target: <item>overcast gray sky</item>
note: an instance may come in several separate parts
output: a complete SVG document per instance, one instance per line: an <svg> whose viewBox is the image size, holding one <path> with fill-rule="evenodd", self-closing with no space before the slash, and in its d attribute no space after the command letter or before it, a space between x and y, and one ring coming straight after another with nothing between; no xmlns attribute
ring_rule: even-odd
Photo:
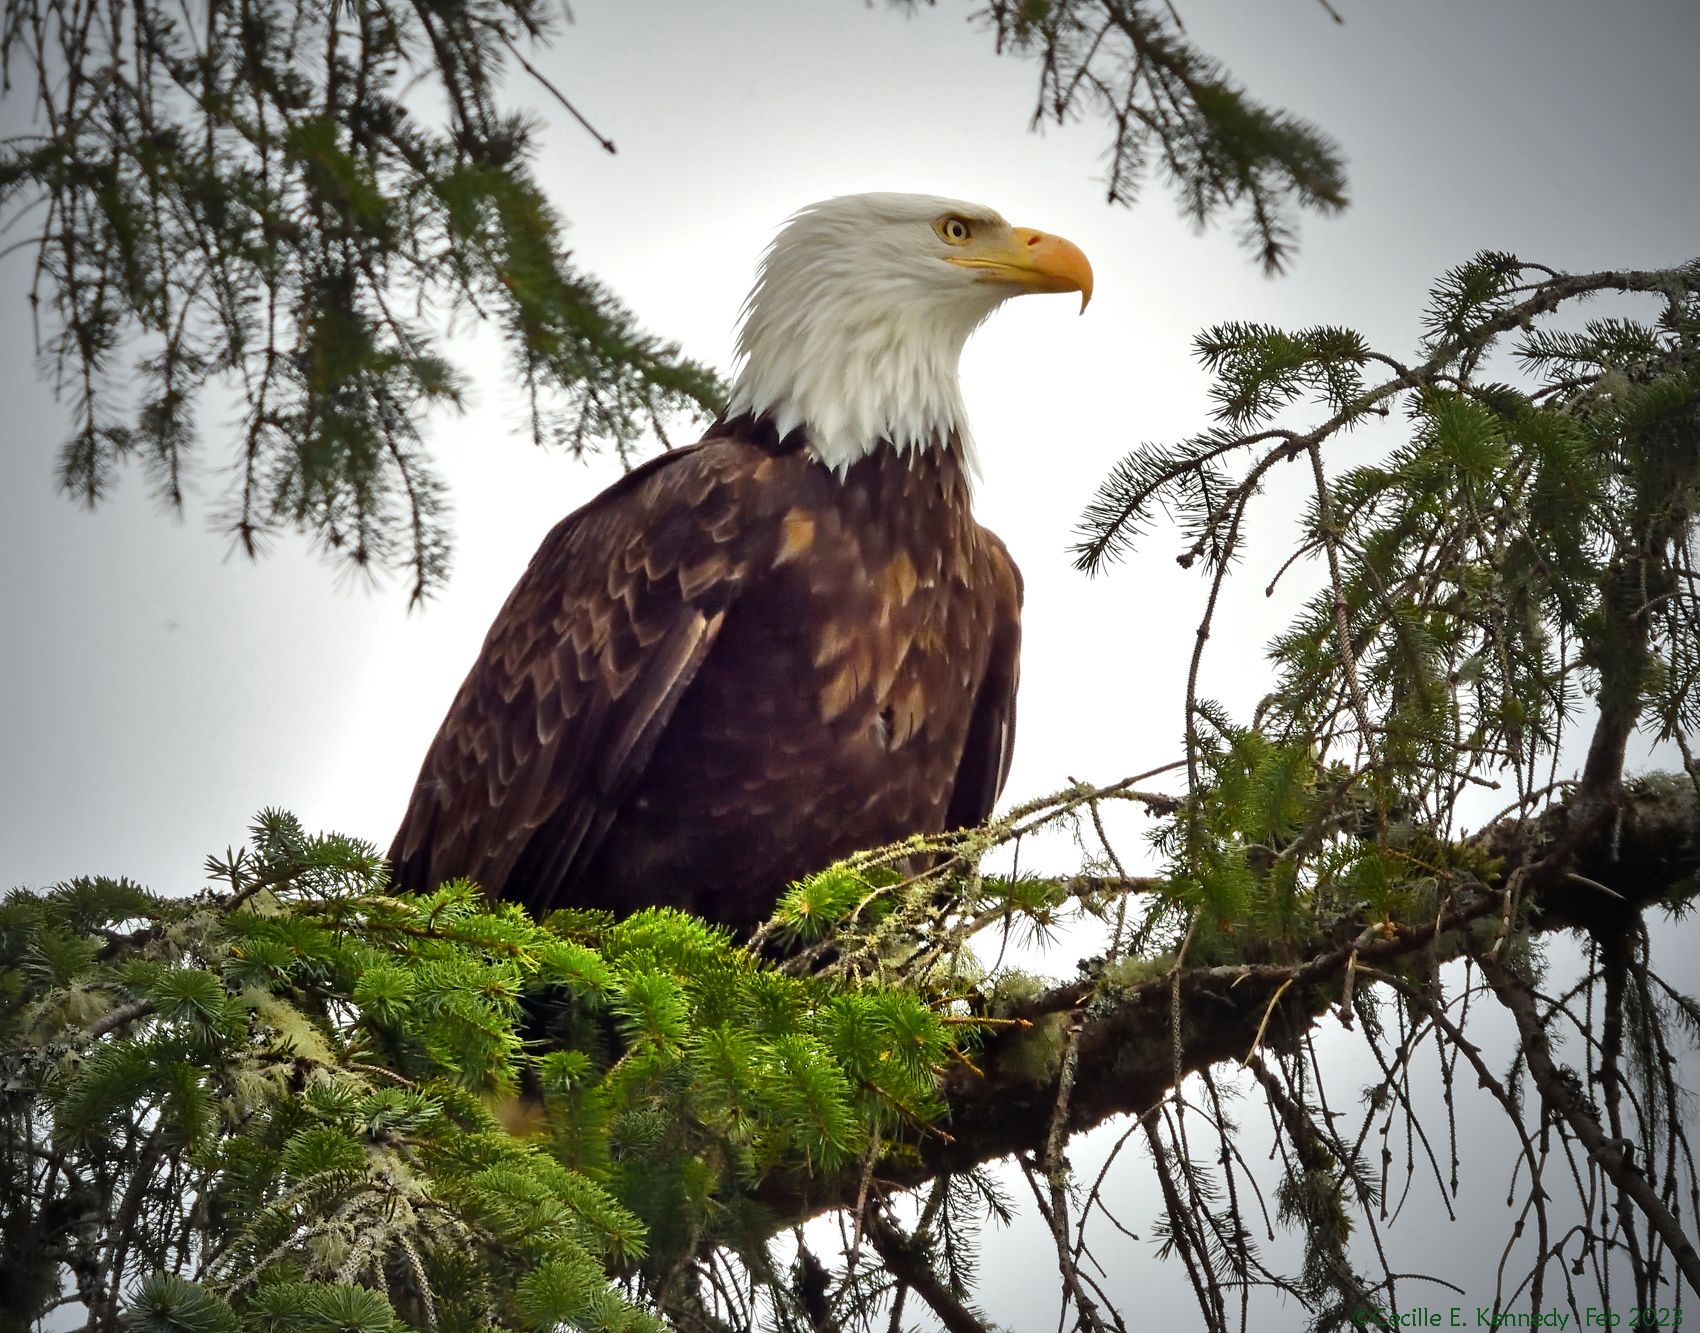
<svg viewBox="0 0 1700 1333"><path fill-rule="evenodd" d="M1338 219L1304 218L1300 251L1287 277L1264 279L1224 227L1195 235L1159 184L1132 211L1106 207L1100 177L1107 130L1094 120L1029 134L1034 71L998 58L955 0L909 18L852 0L648 3L574 0L575 17L544 67L621 150L613 158L557 116L545 138L539 173L569 221L576 260L620 292L647 326L722 369L757 256L779 223L803 203L861 189L915 190L976 200L1080 243L1097 269L1097 295L1084 318L1066 298L1012 301L974 338L964 362L964 390L984 466L979 514L1006 538L1028 581L1020 738L1007 797L1021 800L1078 778L1108 781L1177 756L1182 684L1203 587L1159 533L1134 563L1093 582L1072 572L1065 551L1079 511L1110 464L1135 443L1190 434L1206 420L1206 381L1187 351L1193 332L1220 319L1346 323L1395 356L1413 349L1427 284L1445 268L1488 246L1566 269L1660 265L1700 255L1700 10L1691 0L1434 0L1422 5L1336 1L1344 26L1312 0L1176 0L1192 35L1262 99L1314 120L1342 143L1353 205ZM53 452L67 424L30 355L26 254L0 261L0 626L0 884L42 885L79 873L127 874L163 891L195 889L204 854L240 840L252 812L271 804L386 845L427 743L496 609L547 527L614 476L612 460L585 467L532 449L493 341L468 338L477 384L472 410L432 429L456 505L454 579L424 613L407 613L403 587L348 587L292 540L258 566L230 558L199 500L180 524L160 518L138 482L91 516L53 494ZM1262 693L1261 644L1275 621L1252 570L1219 617L1204 692L1245 707ZM1016 1328L1054 1324L1051 1272L1032 1229L998 1243L993 1311ZM1187 1311L1176 1272L1157 1274L1149 1246L1121 1250L1143 1309ZM1484 1298L1480 1247L1463 1227L1433 1265ZM204 496L217 497L225 445L217 414L206 417ZM1504 1234L1499 1180L1484 1190L1490 1235ZM1153 1212L1132 1180L1131 1224L1144 1232ZM0 103L0 133L18 130L21 108ZM1418 1228L1445 1215L1411 1205Z"/></svg>

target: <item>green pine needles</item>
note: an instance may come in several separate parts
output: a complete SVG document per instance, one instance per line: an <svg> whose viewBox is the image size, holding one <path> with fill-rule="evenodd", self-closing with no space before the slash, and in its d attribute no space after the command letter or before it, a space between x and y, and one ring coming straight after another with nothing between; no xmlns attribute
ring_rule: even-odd
<svg viewBox="0 0 1700 1333"><path fill-rule="evenodd" d="M1195 790L1208 726L1196 692L1205 637L1229 568L1248 543L1252 511L1279 463L1297 463L1310 473L1308 507L1269 591L1303 566L1319 570L1316 592L1268 649L1276 680L1256 719L1266 734L1348 762L1377 786L1381 817L1419 811L1444 828L1467 787L1507 780L1520 804L1555 783L1565 727L1592 694L1607 714L1588 769L1597 784L1620 771L1627 737L1642 722L1684 745L1700 709L1700 611L1692 581L1696 513L1700 513L1700 264L1660 271L1564 275L1491 252L1447 273L1431 296L1423 361L1408 365L1370 349L1350 330L1223 325L1197 338L1198 356L1215 375L1216 426L1176 446L1145 445L1117 465L1086 514L1077 560L1091 571L1125 555L1160 516L1173 520L1185 545L1180 563L1202 561L1213 586L1189 688L1187 736ZM1657 294L1663 307L1650 323L1615 317L1555 327L1550 312L1580 297L1609 292ZM1323 451L1345 448L1361 430L1351 467L1333 471ZM1323 418L1312 428L1287 423L1312 404ZM1387 417L1396 408L1408 420L1396 436Z"/></svg>
<svg viewBox="0 0 1700 1333"><path fill-rule="evenodd" d="M1314 125L1256 100L1213 58L1193 44L1175 7L1142 0L990 0L980 17L996 34L998 50L1031 56L1040 73L1032 121L1068 124L1084 108L1113 127L1105 182L1108 202L1133 205L1151 175L1160 175L1174 187L1186 216L1199 226L1224 214L1238 214L1240 239L1268 273L1280 272L1290 257L1296 240L1295 214L1302 209L1331 214L1347 205L1344 165L1338 147Z"/></svg>
<svg viewBox="0 0 1700 1333"><path fill-rule="evenodd" d="M875 1140L901 1143L938 1113L935 1073L953 1049L939 1018L914 994L779 975L702 923L663 911L623 920L560 913L547 929L457 883L423 899L387 896L379 857L348 839L306 837L292 819L272 812L255 824L252 849L210 866L227 891L167 900L121 881L85 880L7 899L0 911L5 1097L0 1133L7 1321L19 1329L64 1299L80 1301L97 1323L180 1333L513 1328L659 1329L640 1302L708 1244L764 1245L771 1229L735 1189L773 1167L838 1168Z"/></svg>
<svg viewBox="0 0 1700 1333"><path fill-rule="evenodd" d="M579 453L604 444L627 456L679 415L711 413L723 395L715 375L639 329L618 300L569 262L556 214L531 172L536 125L497 104L505 69L556 23L555 7L530 0L484 0L443 6L255 0L180 10L148 0L6 1L0 11L0 48L9 96L33 97L40 130L0 141L0 219L33 219L34 229L7 241L35 251L34 303L49 316L44 351L75 419L58 461L62 489L91 506L107 496L122 466L138 466L164 503L179 510L196 472L227 474L218 523L251 556L279 532L303 532L336 561L369 571L406 570L415 601L438 587L449 567L445 494L422 433L432 410L459 406L465 383L451 351L458 325L485 316L502 330L537 440ZM231 452L204 466L196 411L225 418L237 401Z"/></svg>

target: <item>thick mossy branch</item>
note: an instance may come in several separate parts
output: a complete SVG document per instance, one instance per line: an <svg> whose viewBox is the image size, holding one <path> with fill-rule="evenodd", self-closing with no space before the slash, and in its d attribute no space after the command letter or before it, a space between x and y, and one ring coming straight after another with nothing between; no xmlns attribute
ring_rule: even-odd
<svg viewBox="0 0 1700 1333"><path fill-rule="evenodd" d="M951 1066L940 1085L948 1111L937 1132L924 1135L913 1155L882 1160L875 1177L885 1188L902 1189L1012 1155L1042 1152L1058 1097L1064 1023L1072 1024L1081 1068L1093 1070L1091 1079L1077 1081L1067 1101L1067 1129L1075 1134L1119 1115L1145 1115L1175 1090L1181 1078L1256 1050L1260 1031L1276 1047L1293 1042L1321 1016L1340 1005L1347 973L1361 966L1428 975L1440 962L1484 956L1506 904L1504 884L1463 891L1430 920L1369 926L1354 938L1292 962L1185 967L1125 986L1095 975L1044 990L998 1011L998 1018L1022 1020L1030 1026L994 1029L969 1063ZM1686 781L1662 778L1632 785L1610 827L1573 825L1573 812L1561 804L1536 823L1508 823L1484 832L1478 841L1504 862L1506 874L1526 870L1524 907L1531 932L1568 928L1615 929L1653 908L1684 909L1700 894L1700 804ZM774 1173L758 1185L756 1195L781 1218L799 1218L853 1205L863 1186L858 1175ZM1171 1040L1178 995L1182 1041L1178 1054Z"/></svg>

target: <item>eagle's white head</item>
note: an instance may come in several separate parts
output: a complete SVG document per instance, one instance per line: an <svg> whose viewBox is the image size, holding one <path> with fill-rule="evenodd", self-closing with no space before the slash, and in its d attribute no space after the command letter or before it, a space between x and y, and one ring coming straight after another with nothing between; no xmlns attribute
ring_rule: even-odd
<svg viewBox="0 0 1700 1333"><path fill-rule="evenodd" d="M1083 311L1092 291L1091 266L1077 246L1051 234L1010 226L998 213L979 205L922 195L875 193L836 198L808 207L791 218L768 249L743 312L737 343L739 365L727 416L768 414L781 436L806 425L811 450L820 461L841 472L884 442L901 452L937 447L955 433L972 464L973 456L958 379L959 356L969 335L1003 300L1022 293L1079 291Z"/></svg>

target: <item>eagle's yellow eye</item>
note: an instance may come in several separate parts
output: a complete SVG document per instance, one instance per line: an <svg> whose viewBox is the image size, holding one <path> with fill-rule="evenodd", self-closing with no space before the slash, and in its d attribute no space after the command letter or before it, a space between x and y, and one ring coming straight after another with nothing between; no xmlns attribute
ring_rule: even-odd
<svg viewBox="0 0 1700 1333"><path fill-rule="evenodd" d="M935 224L935 230L946 243L953 245L964 245L971 239L972 230L969 222L959 216L948 215L939 219Z"/></svg>

